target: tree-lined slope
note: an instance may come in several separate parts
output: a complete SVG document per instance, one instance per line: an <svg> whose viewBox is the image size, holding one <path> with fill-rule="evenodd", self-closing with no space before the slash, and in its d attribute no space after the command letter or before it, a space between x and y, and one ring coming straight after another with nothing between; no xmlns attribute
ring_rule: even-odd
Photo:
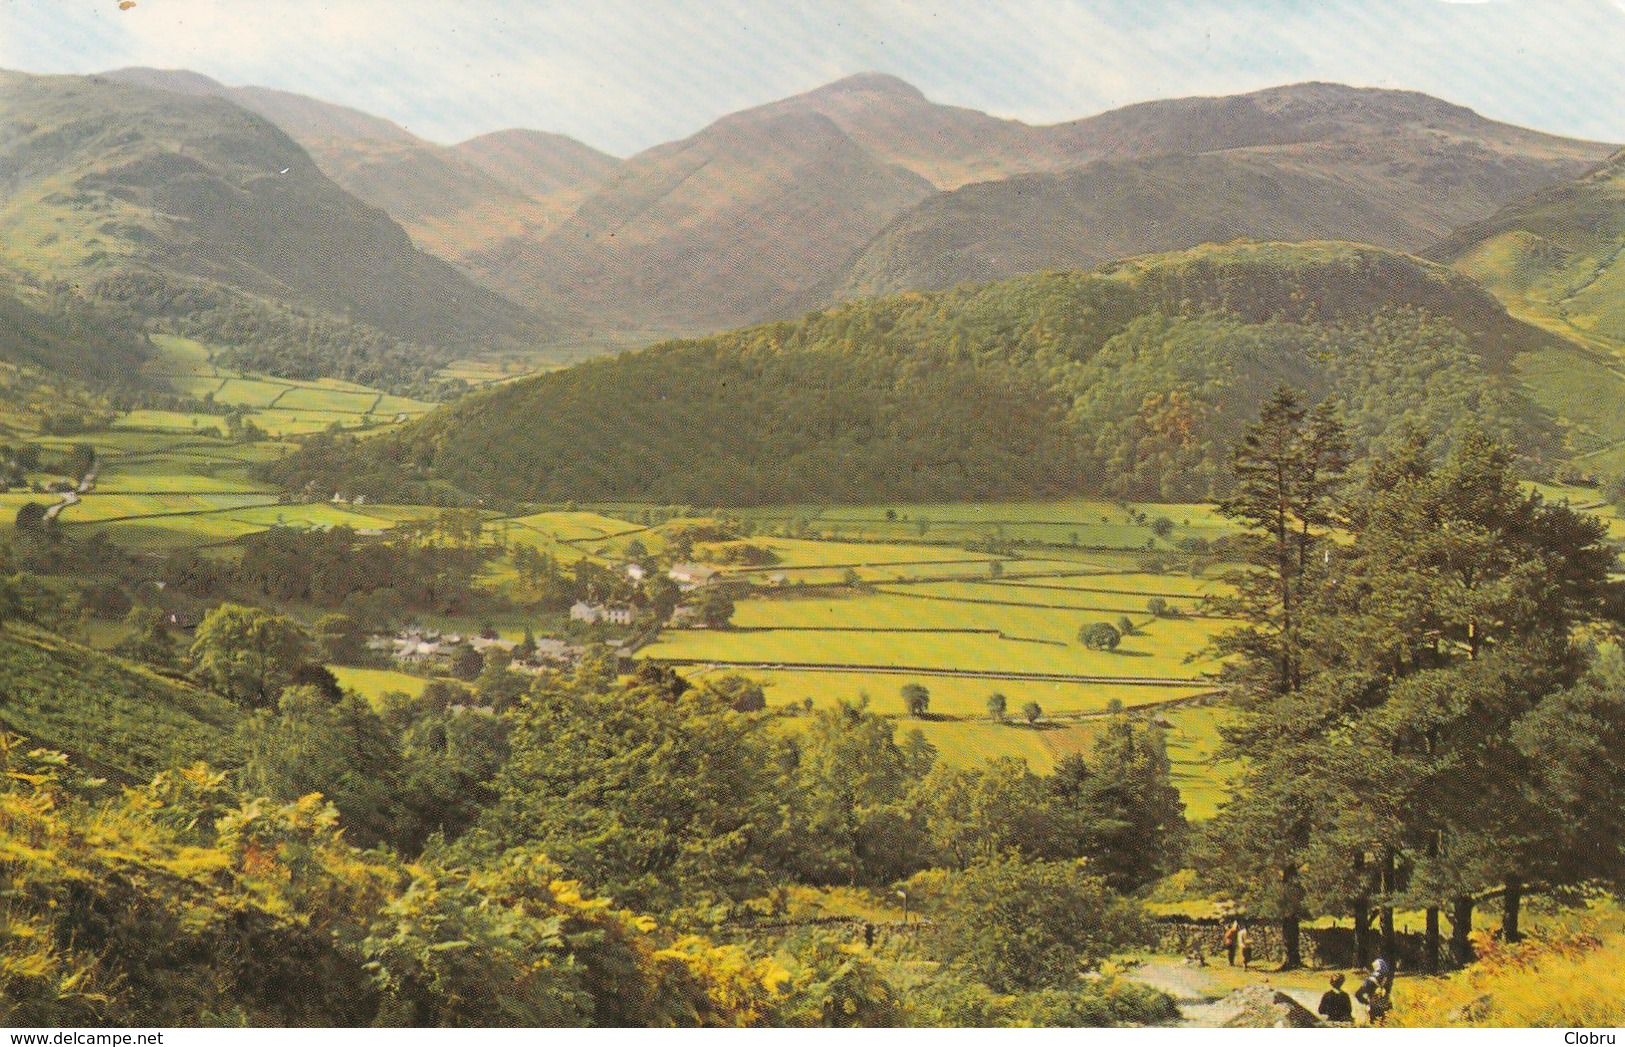
<svg viewBox="0 0 1625 1047"><path fill-rule="evenodd" d="M833 500L948 500L1103 491L1138 497L1194 498L1222 487L1228 442L1280 382L1340 399L1360 445L1379 440L1407 419L1440 436L1471 417L1537 456L1550 447L1551 431L1503 375L1511 356L1544 336L1509 319L1493 298L1448 269L1371 248L1319 243L1211 248L1127 262L1095 273L1052 274L932 295L903 295L704 339L673 342L479 393L379 441L316 441L274 473L293 487L312 480L392 498L437 482L486 499L648 498L708 505Z"/></svg>
<svg viewBox="0 0 1625 1047"><path fill-rule="evenodd" d="M227 762L233 755L232 736L243 714L239 707L193 685L165 678L121 660L45 634L23 635L9 630L0 636L0 729L26 734L34 743L65 751L106 773L112 773L132 782L143 781L164 768L204 758Z"/></svg>

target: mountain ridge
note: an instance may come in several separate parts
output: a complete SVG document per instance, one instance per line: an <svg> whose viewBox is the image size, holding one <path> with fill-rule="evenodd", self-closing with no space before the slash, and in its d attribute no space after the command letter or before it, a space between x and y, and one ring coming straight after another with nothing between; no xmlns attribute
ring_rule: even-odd
<svg viewBox="0 0 1625 1047"><path fill-rule="evenodd" d="M509 128L448 146L425 140L391 120L294 92L258 86L231 87L191 71L132 67L103 74L110 79L179 93L223 98L256 113L280 127L309 152L323 173L364 202L387 211L421 247L454 264L497 237L531 235L551 228L596 180L614 168L619 160L565 135Z"/></svg>

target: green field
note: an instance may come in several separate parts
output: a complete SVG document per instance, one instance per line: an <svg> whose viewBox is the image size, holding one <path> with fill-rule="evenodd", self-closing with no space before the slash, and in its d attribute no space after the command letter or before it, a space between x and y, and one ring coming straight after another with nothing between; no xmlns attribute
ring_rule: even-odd
<svg viewBox="0 0 1625 1047"><path fill-rule="evenodd" d="M1042 772L1069 752L1086 752L1108 707L1150 708L1179 726L1170 736L1181 784L1195 809L1212 809L1219 787L1208 772L1213 738L1210 710L1183 705L1211 689L1212 658L1193 659L1229 621L1208 616L1204 599L1222 590L1221 565L1203 565L1202 575L1142 569L1149 559L1169 556L1183 538L1215 538L1229 526L1206 506L1123 506L1101 500L1077 499L1055 503L788 509L735 514L749 536L729 543L693 538L692 558L755 590L738 600L731 629L665 629L639 655L676 660L691 678L739 671L763 681L772 707L868 698L903 730L920 729L950 761L971 766L991 756L1017 755ZM217 416L150 412L129 417L111 431L42 442L61 449L80 439L95 445L102 464L95 488L60 514L70 533L98 529L131 549L229 548L237 538L271 527L382 529L439 515L433 507L287 503L252 477L253 466L287 451L282 441L239 443L201 433ZM501 517L486 513L483 541L510 549L529 545L567 566L583 558L614 565L636 551L674 558L670 543L687 529L704 535L716 522L688 515L650 528L643 506L571 507ZM366 424L380 412L413 405L337 383L290 383L215 372L202 348L170 340L163 358L197 394L248 407L263 427L344 416L341 424ZM421 692L425 678L388 670L339 668L340 682L376 702L387 691ZM490 620L516 640L527 627L545 627L543 616L519 612L424 623L467 632ZM1115 651L1089 651L1077 639L1080 627L1125 617L1136 627ZM905 718L897 690L912 681L930 688L930 717ZM519 585L512 557L493 558L480 583L500 593ZM7 518L25 501L54 502L54 496L15 492L0 496ZM989 719L985 701L994 690L1006 696L1010 722ZM770 564L729 563L734 546L748 545ZM1174 524L1166 541L1152 536L1148 523L1163 516ZM1016 722L1028 701L1044 710L1038 725ZM1157 597L1182 616L1155 618L1146 605ZM793 521L800 538L770 532Z"/></svg>
<svg viewBox="0 0 1625 1047"><path fill-rule="evenodd" d="M284 456L293 445L275 438L319 431L336 423L345 428L373 428L428 411L433 406L331 379L303 382L238 374L213 365L209 348L187 339L153 335L158 352L146 363L143 376L156 384L166 383L176 392L227 407L244 407L244 418L274 438L242 443L224 438L227 428L222 414L138 409L118 417L109 429L66 438L38 437L35 442L54 451L82 441L94 447L102 464L93 489L59 512L60 524L72 529L100 528L121 545L152 549L215 545L273 526L384 529L399 521L434 515L430 508L391 509L378 515L344 505L284 505L278 493L251 475L254 465ZM9 527L17 508L29 501L53 504L56 495L11 492L0 495L1 526Z"/></svg>
<svg viewBox="0 0 1625 1047"><path fill-rule="evenodd" d="M410 417L425 413L432 405L329 378L307 382L243 375L214 365L208 348L190 339L155 334L152 340L161 352L146 367L147 377L164 380L177 391L198 398L210 397L218 405L247 408L247 417L271 435L287 435L319 431L336 422L347 429L390 423L402 416ZM117 423L121 427L179 431L225 425L219 416L136 410Z"/></svg>
<svg viewBox="0 0 1625 1047"><path fill-rule="evenodd" d="M1215 530L1205 513L1186 512L1189 506L1128 505L1104 499L1083 498L1044 502L1007 502L983 504L893 505L845 507L795 506L737 511L739 517L773 525L801 519L824 535L910 538L956 541L994 539L1107 548L1143 548L1154 536L1147 525L1159 517L1167 517L1175 526L1171 541ZM1143 513L1147 523L1139 523L1135 513ZM1157 539L1159 548L1169 544Z"/></svg>
<svg viewBox="0 0 1625 1047"><path fill-rule="evenodd" d="M1069 752L1087 755L1110 707L1144 710L1169 724L1168 739L1176 780L1194 817L1209 817L1221 801L1227 769L1215 765L1218 710L1190 702L1212 692L1217 662L1198 653L1234 621L1209 616L1208 598L1224 592L1223 565L1204 565L1201 574L1143 570L1146 557L1167 556L1186 537L1210 541L1234 530L1209 505L1131 506L1091 499L955 506L797 507L729 513L757 532L741 541L770 552L777 562L764 566L717 565L728 579L756 583L756 591L736 601L730 629L665 629L640 655L675 660L692 680L740 672L763 683L770 709L865 699L905 732L918 729L952 763L971 767L989 758L1013 754L1043 774ZM1114 652L1088 650L1077 639L1080 626L1125 618L1136 628ZM898 690L906 683L923 684L931 695L925 718L908 717ZM997 723L986 710L993 692L1006 696L1007 720ZM639 520L647 506L598 506L602 513ZM1148 524L1163 516L1174 525L1166 541L1152 537ZM1147 608L1158 597L1181 617L1157 619ZM1043 710L1037 724L1024 723L1019 712L1030 701ZM647 548L656 548L664 527L635 534ZM792 522L810 536L790 539L773 531ZM611 553L609 544L582 540L574 548ZM1001 543L997 554L980 547L990 540Z"/></svg>
<svg viewBox="0 0 1625 1047"><path fill-rule="evenodd" d="M1076 641L1080 627L1100 621L1115 622L1116 613L998 604L953 598L921 599L890 592L857 593L841 599L809 599L794 595L738 601L731 630L669 629L645 653L652 657L704 662L777 663L804 668L823 666L898 666L927 670L972 670L993 673L1042 673L1100 677L1199 680L1201 672L1215 668L1209 663L1186 664L1185 656L1203 647L1223 625L1204 619L1153 619L1142 612L1133 619L1137 630L1114 651L1090 651ZM990 583L976 587L978 594L993 593L1004 587Z"/></svg>
<svg viewBox="0 0 1625 1047"><path fill-rule="evenodd" d="M687 673L696 680L736 671L763 682L770 707L799 704L812 697L816 706L827 706L839 700L853 701L866 696L877 711L902 716L905 708L898 692L905 683L919 683L929 689L931 715L962 720L987 719L986 698L995 691L1006 696L1010 716L1016 716L1027 701L1037 701L1046 716L1063 717L1099 713L1115 698L1129 708L1178 701L1211 690L1211 686L1166 687L1116 683L1080 683L982 678L924 673L894 674L791 670L747 670L695 667Z"/></svg>
<svg viewBox="0 0 1625 1047"><path fill-rule="evenodd" d="M392 670L341 666L334 665L330 668L341 687L355 692L372 704L376 708L384 695L393 692L401 692L415 698L420 696L429 682L428 678Z"/></svg>

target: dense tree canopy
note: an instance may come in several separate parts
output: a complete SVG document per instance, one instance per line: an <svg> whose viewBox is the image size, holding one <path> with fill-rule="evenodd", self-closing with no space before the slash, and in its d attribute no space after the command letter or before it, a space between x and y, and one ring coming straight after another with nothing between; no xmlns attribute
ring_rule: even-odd
<svg viewBox="0 0 1625 1047"><path fill-rule="evenodd" d="M1442 447L1459 419L1470 419L1532 459L1557 450L1553 427L1518 391L1507 370L1510 349L1543 336L1514 322L1484 293L1446 272L1411 259L1350 246L1276 246L1163 257L1097 274L1046 274L980 287L850 304L798 320L663 345L497 387L376 440L317 438L266 474L290 488L341 487L388 499L482 498L491 501L637 498L698 504L967 500L1093 491L1135 498L1198 499L1229 491L1228 445L1281 383L1338 403L1356 451L1385 444L1403 421L1420 425Z"/></svg>
<svg viewBox="0 0 1625 1047"><path fill-rule="evenodd" d="M1248 524L1255 557L1234 604L1249 621L1220 644L1235 655L1236 702L1243 716L1226 734L1247 768L1235 794L1206 833L1206 864L1251 910L1283 921L1292 962L1297 918L1315 911L1354 916L1361 955L1369 956L1371 917L1379 916L1385 951L1393 948L1393 911L1401 907L1426 909L1430 953L1438 953L1439 910L1449 906L1456 954L1464 958L1475 896L1497 888L1505 897L1505 930L1517 936L1519 900L1530 883L1556 890L1608 874L1572 837L1582 823L1607 833L1617 814L1587 791L1555 783L1548 756L1595 750L1560 726L1569 716L1608 737L1617 714L1581 676L1584 660L1573 630L1602 613L1614 557L1601 522L1528 492L1517 482L1508 452L1480 430L1465 429L1442 464L1434 462L1424 433L1414 432L1372 463L1361 488L1344 498L1316 448L1325 448L1326 415L1302 410L1283 393L1266 410L1238 454L1239 492L1225 509ZM1605 780L1617 771L1618 757L1591 764Z"/></svg>

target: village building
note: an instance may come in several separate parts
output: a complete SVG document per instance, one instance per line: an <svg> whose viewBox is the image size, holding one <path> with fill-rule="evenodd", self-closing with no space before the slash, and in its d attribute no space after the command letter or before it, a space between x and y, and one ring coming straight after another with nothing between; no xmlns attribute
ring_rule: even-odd
<svg viewBox="0 0 1625 1047"><path fill-rule="evenodd" d="M633 624L636 618L636 610L630 606L593 604L578 600L570 609L570 619L591 624L601 621L606 621L612 624L627 626Z"/></svg>
<svg viewBox="0 0 1625 1047"><path fill-rule="evenodd" d="M690 563L680 563L673 566L668 573L668 577L678 583L680 590L687 591L707 585L715 578L718 572L714 569Z"/></svg>

